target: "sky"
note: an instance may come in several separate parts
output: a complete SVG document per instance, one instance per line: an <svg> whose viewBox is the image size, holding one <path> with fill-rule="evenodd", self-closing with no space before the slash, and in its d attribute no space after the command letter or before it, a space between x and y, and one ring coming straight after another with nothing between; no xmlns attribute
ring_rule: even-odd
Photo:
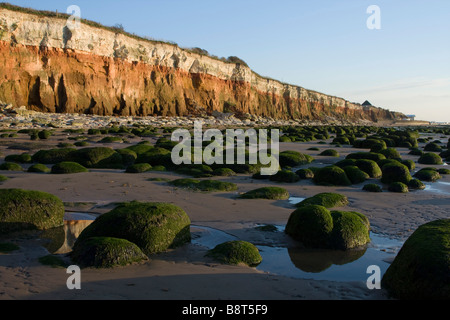
<svg viewBox="0 0 450 320"><path fill-rule="evenodd" d="M127 32L162 40L175 42L182 48L200 47L219 57L237 56L245 61L258 74L358 103L368 100L372 105L406 114L414 114L418 120L450 122L450 0L339 0L276 0L229 0L225 1L207 0L95 0L42 0L38 1L14 0L6 1L12 4L39 9L66 12L70 5L79 5L82 18L95 21L107 26L122 25ZM375 5L377 11L369 10Z"/></svg>

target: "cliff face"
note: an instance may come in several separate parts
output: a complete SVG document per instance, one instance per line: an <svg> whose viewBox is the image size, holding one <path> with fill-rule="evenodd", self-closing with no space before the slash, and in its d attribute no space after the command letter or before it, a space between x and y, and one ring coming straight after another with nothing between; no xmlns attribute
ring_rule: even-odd
<svg viewBox="0 0 450 320"><path fill-rule="evenodd" d="M329 116L337 119L358 120L392 120L400 118L401 114L374 107L366 107L335 97L261 77L247 67L240 64L228 63L182 49L175 45L138 39L108 30L81 23L79 28L71 29L66 25L66 19L52 18L0 8L0 100L19 106L24 105L31 109L40 111L108 115L158 115L169 116L195 114L201 110L211 113L215 111L224 112L247 113L279 119L319 119Z"/></svg>

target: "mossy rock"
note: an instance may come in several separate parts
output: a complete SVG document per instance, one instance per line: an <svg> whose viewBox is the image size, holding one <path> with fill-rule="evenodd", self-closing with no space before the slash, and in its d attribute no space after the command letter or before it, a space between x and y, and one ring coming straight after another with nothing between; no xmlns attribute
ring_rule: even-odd
<svg viewBox="0 0 450 320"><path fill-rule="evenodd" d="M125 171L127 173L141 173L149 171L153 168L152 167L150 164L146 163L137 163L127 167Z"/></svg>
<svg viewBox="0 0 450 320"><path fill-rule="evenodd" d="M211 192L224 191L233 191L237 190L237 185L233 183L216 180L200 180L188 178L186 179L177 179L170 182L170 184L177 187L191 189L195 191Z"/></svg>
<svg viewBox="0 0 450 320"><path fill-rule="evenodd" d="M146 143L140 143L138 144L134 145L126 148L124 149L130 150L139 155L143 154L151 150L152 149L155 147Z"/></svg>
<svg viewBox="0 0 450 320"><path fill-rule="evenodd" d="M333 220L333 229L330 235L330 248L341 250L346 250L360 247L370 242L369 229L369 223L367 218L362 214L355 212L335 211L331 211L331 215Z"/></svg>
<svg viewBox="0 0 450 320"><path fill-rule="evenodd" d="M117 136L107 136L109 137L105 137L100 140L99 143L122 143L123 141L123 139L121 137Z"/></svg>
<svg viewBox="0 0 450 320"><path fill-rule="evenodd" d="M426 187L424 183L418 179L411 179L408 184L408 188L414 190L422 190Z"/></svg>
<svg viewBox="0 0 450 320"><path fill-rule="evenodd" d="M370 178L370 176L365 172L360 169L356 166L348 166L343 168L347 176L353 184L358 184L363 182Z"/></svg>
<svg viewBox="0 0 450 320"><path fill-rule="evenodd" d="M148 258L136 244L124 239L109 237L91 237L77 245L70 255L73 261L82 268L87 267L106 268L110 268L118 266L123 266L148 260Z"/></svg>
<svg viewBox="0 0 450 320"><path fill-rule="evenodd" d="M387 158L383 155L383 154L371 152L358 152L354 153L351 153L346 156L346 159L356 159L354 160L361 159L365 159L372 160L376 162Z"/></svg>
<svg viewBox="0 0 450 320"><path fill-rule="evenodd" d="M85 147L91 144L87 141L78 141L74 143L74 146L81 147Z"/></svg>
<svg viewBox="0 0 450 320"><path fill-rule="evenodd" d="M38 132L38 136L40 139L44 139L44 140L49 138L52 134L52 132L47 130L42 130Z"/></svg>
<svg viewBox="0 0 450 320"><path fill-rule="evenodd" d="M37 163L39 164L35 164L29 167L27 171L29 172L38 173L48 173L52 170L46 166L47 165Z"/></svg>
<svg viewBox="0 0 450 320"><path fill-rule="evenodd" d="M167 171L166 167L165 167L161 165L157 165L155 166L151 166L153 167L149 170L152 171Z"/></svg>
<svg viewBox="0 0 450 320"><path fill-rule="evenodd" d="M304 168L300 169L295 172L300 178L301 179L313 179L314 177L314 172L311 170L307 168Z"/></svg>
<svg viewBox="0 0 450 320"><path fill-rule="evenodd" d="M289 193L286 189L279 187L263 187L261 188L255 189L247 192L239 196L239 198L246 199L260 199L281 200L285 200L289 198Z"/></svg>
<svg viewBox="0 0 450 320"><path fill-rule="evenodd" d="M51 171L52 174L73 174L77 173L88 172L89 170L80 164L76 162L73 162L68 161L64 162L58 163L52 166Z"/></svg>
<svg viewBox="0 0 450 320"><path fill-rule="evenodd" d="M393 297L398 299L419 300L450 300L450 219L443 219L426 223L418 227L405 242L392 263L386 271L382 279L381 284Z"/></svg>
<svg viewBox="0 0 450 320"><path fill-rule="evenodd" d="M333 228L333 221L329 210L322 206L318 205L305 205L294 211L289 218L284 232L294 239L301 242L306 246L310 247L321 248L328 247L330 234Z"/></svg>
<svg viewBox="0 0 450 320"><path fill-rule="evenodd" d="M284 151L279 153L279 162L281 167L289 166L290 167L294 167L311 163L314 159L310 156L309 155L300 153L300 152L288 150L289 151Z"/></svg>
<svg viewBox="0 0 450 320"><path fill-rule="evenodd" d="M369 232L370 226L369 220L362 214L357 212L331 211L322 206L316 205L309 205L300 208L291 213L284 232L294 239L302 242L305 246L315 248L324 248L340 250L347 250L362 246L370 242Z"/></svg>
<svg viewBox="0 0 450 320"><path fill-rule="evenodd" d="M379 153L384 155L386 158L387 159L400 159L401 157L399 152L394 148L389 148L379 151Z"/></svg>
<svg viewBox="0 0 450 320"><path fill-rule="evenodd" d="M434 164L439 165L443 164L442 158L437 154L430 152L429 153L425 153L418 159L418 163L423 164Z"/></svg>
<svg viewBox="0 0 450 320"><path fill-rule="evenodd" d="M124 167L122 155L111 148L107 147L92 147L90 148L85 148L79 149L69 154L68 161L76 162L87 168L98 168L121 169Z"/></svg>
<svg viewBox="0 0 450 320"><path fill-rule="evenodd" d="M313 180L315 184L322 185L330 185L347 186L352 184L348 177L343 169L337 166L329 166L322 168L315 172Z"/></svg>
<svg viewBox="0 0 450 320"><path fill-rule="evenodd" d="M327 149L323 151L318 155L321 156L326 156L339 157L339 153L335 150L333 149Z"/></svg>
<svg viewBox="0 0 450 320"><path fill-rule="evenodd" d="M344 159L332 164L341 168L343 168L347 166L352 166L356 165L356 159Z"/></svg>
<svg viewBox="0 0 450 320"><path fill-rule="evenodd" d="M442 147L436 143L432 142L431 142L427 144L426 144L423 150L429 152L440 152L442 151Z"/></svg>
<svg viewBox="0 0 450 320"><path fill-rule="evenodd" d="M450 174L450 169L443 168L439 168L441 169L438 169L438 173L441 174Z"/></svg>
<svg viewBox="0 0 450 320"><path fill-rule="evenodd" d="M442 178L438 171L436 169L432 168L423 168L414 174L414 177L420 180L425 181L434 182Z"/></svg>
<svg viewBox="0 0 450 320"><path fill-rule="evenodd" d="M125 149L116 149L115 151L121 155L122 157L122 162L125 167L127 167L135 163L137 156L136 152L133 151L129 149L123 148Z"/></svg>
<svg viewBox="0 0 450 320"><path fill-rule="evenodd" d="M301 207L311 205L319 205L328 208L340 207L345 206L349 203L348 198L344 195L336 193L320 193L308 198L307 198L300 202L295 205L297 207Z"/></svg>
<svg viewBox="0 0 450 320"><path fill-rule="evenodd" d="M35 162L45 164L54 164L68 160L68 156L73 152L77 150L73 148L57 148L59 149L41 150L35 153L32 157L32 161Z"/></svg>
<svg viewBox="0 0 450 320"><path fill-rule="evenodd" d="M10 162L21 163L23 164L32 162L32 158L31 155L24 153L26 154L14 155L9 155L5 157L5 162Z"/></svg>
<svg viewBox="0 0 450 320"><path fill-rule="evenodd" d="M269 180L277 182L294 183L299 181L301 179L300 178L295 172L288 170L284 169L277 172L277 173L269 177Z"/></svg>
<svg viewBox="0 0 450 320"><path fill-rule="evenodd" d="M63 224L63 219L65 211L63 203L58 197L45 192L24 190L20 189L0 189L0 234L15 231L31 229L43 230L60 226Z"/></svg>
<svg viewBox="0 0 450 320"><path fill-rule="evenodd" d="M172 163L171 156L171 151L168 150L164 148L156 147L152 147L145 152L143 153L139 153L135 151L136 152L138 156L137 155L136 163L148 163L153 166L156 165L165 165L170 164ZM167 155L170 160L170 163L167 162ZM146 146L148 145L144 145L142 146Z"/></svg>
<svg viewBox="0 0 450 320"><path fill-rule="evenodd" d="M9 179L8 177L1 175L0 176L0 182L3 182Z"/></svg>
<svg viewBox="0 0 450 320"><path fill-rule="evenodd" d="M382 192L382 188L379 185L372 183L368 184L367 184L363 186L362 190L370 192Z"/></svg>
<svg viewBox="0 0 450 320"><path fill-rule="evenodd" d="M184 210L174 204L150 202L146 203L133 201L128 203L122 203L114 209L100 216L86 228L80 234L75 244L74 249L82 242L87 239L93 237L111 237L125 239L135 244L147 255L160 252L183 245L191 240L190 229L190 219Z"/></svg>
<svg viewBox="0 0 450 320"><path fill-rule="evenodd" d="M410 171L414 170L416 166L415 167L415 162L413 160L409 160L410 159L406 160L402 160L401 163L408 167L408 168Z"/></svg>
<svg viewBox="0 0 450 320"><path fill-rule="evenodd" d="M250 243L246 241L238 240L233 241L229 241L218 245L214 248L208 251L207 256L219 261L225 264L237 265L242 264L252 267L259 265L262 261L262 258L257 247Z"/></svg>
<svg viewBox="0 0 450 320"><path fill-rule="evenodd" d="M232 170L233 169L228 168L218 168L213 170L212 175L217 176L233 176L237 174Z"/></svg>
<svg viewBox="0 0 450 320"><path fill-rule="evenodd" d="M22 166L16 163L10 162L6 162L0 165L0 170L9 171L22 171L24 170Z"/></svg>
<svg viewBox="0 0 450 320"><path fill-rule="evenodd" d="M355 165L360 169L369 175L370 179L371 178L379 179L382 175L382 171L379 165L375 161L367 159L359 159L355 161Z"/></svg>
<svg viewBox="0 0 450 320"><path fill-rule="evenodd" d="M408 154L413 155L420 156L424 154L425 153L421 150L417 148L412 148Z"/></svg>
<svg viewBox="0 0 450 320"><path fill-rule="evenodd" d="M390 184L394 182L401 182L405 184L409 184L408 183L412 178L409 169L404 165L400 163L394 163L390 164L388 163L382 167L382 173L381 182L386 184Z"/></svg>
<svg viewBox="0 0 450 320"><path fill-rule="evenodd" d="M406 193L409 192L408 186L404 183L400 182L396 181L398 182L394 182L389 185L388 190L392 192L402 193ZM409 184L409 183L411 180L407 183Z"/></svg>

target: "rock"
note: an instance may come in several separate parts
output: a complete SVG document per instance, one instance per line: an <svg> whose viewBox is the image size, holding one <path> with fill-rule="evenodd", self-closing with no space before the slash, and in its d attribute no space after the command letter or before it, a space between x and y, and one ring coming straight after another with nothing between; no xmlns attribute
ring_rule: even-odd
<svg viewBox="0 0 450 320"><path fill-rule="evenodd" d="M124 239L109 237L92 237L78 244L70 254L71 257L74 262L81 267L111 268L118 266L123 266L148 260L148 258L136 244Z"/></svg>
<svg viewBox="0 0 450 320"><path fill-rule="evenodd" d="M390 266L385 273L382 279L382 287L387 289L390 294L397 299L430 300L450 300L450 219L443 219L426 223L418 227L411 236L407 239Z"/></svg>
<svg viewBox="0 0 450 320"><path fill-rule="evenodd" d="M64 206L61 200L55 196L48 193L37 191L31 191L19 189L0 189L0 233L4 233L23 230L32 229L45 230L63 225L63 219L65 211Z"/></svg>
<svg viewBox="0 0 450 320"><path fill-rule="evenodd" d="M314 183L321 185L334 185L347 186L352 184L346 174L344 170L337 166L332 165L326 167L320 168L314 173L314 177L313 179Z"/></svg>
<svg viewBox="0 0 450 320"><path fill-rule="evenodd" d="M313 196L305 199L294 206L301 207L311 205L318 205L322 206L326 208L331 208L345 206L349 203L348 198L344 195L336 193L325 193L320 193Z"/></svg>
<svg viewBox="0 0 450 320"><path fill-rule="evenodd" d="M81 233L74 246L76 246L86 239L93 237L112 237L124 239L136 244L146 255L162 252L172 248L178 247L191 240L190 229L190 220L186 212L179 207L172 204L165 203L145 202L135 202L123 203L114 209L100 216Z"/></svg>
<svg viewBox="0 0 450 320"><path fill-rule="evenodd" d="M247 192L239 196L239 198L246 199L260 199L281 200L285 200L289 198L289 193L286 189L278 187L263 187L261 188L255 189Z"/></svg>
<svg viewBox="0 0 450 320"><path fill-rule="evenodd" d="M236 265L240 264L244 264L252 267L256 266L262 262L262 258L260 254L258 249L251 243L246 241L237 240L223 243L218 245L214 248L208 251L206 256L211 257L223 263L228 264Z"/></svg>
<svg viewBox="0 0 450 320"><path fill-rule="evenodd" d="M382 167L382 173L381 182L386 184L390 184L394 182L401 182L405 184L409 184L408 183L412 178L409 171L408 167L400 163L388 163Z"/></svg>

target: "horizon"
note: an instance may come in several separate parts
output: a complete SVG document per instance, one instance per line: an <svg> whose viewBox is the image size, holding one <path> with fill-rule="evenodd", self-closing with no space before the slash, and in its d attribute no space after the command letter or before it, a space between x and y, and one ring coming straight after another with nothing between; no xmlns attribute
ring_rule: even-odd
<svg viewBox="0 0 450 320"><path fill-rule="evenodd" d="M221 57L237 56L246 62L252 70L262 76L361 104L367 100L374 106L407 115L414 114L417 120L441 122L450 122L450 44L447 39L450 26L450 4L437 0L425 3L417 1L390 3L386 1L348 1L337 3L328 0L317 3L288 0L275 3L267 0L257 2L253 0L240 3L234 0L222 3L203 0L189 1L148 1L136 0L125 3L117 1L82 1L49 0L32 3L24 0L4 1L22 7L66 13L69 5L78 5L81 10L81 18L94 21L107 26L122 25L125 31L139 36L176 42L182 49L198 47L207 50L209 54ZM371 5L378 6L380 14L369 10ZM368 28L371 23L378 23L375 29ZM138 9L127 9L132 6Z"/></svg>

